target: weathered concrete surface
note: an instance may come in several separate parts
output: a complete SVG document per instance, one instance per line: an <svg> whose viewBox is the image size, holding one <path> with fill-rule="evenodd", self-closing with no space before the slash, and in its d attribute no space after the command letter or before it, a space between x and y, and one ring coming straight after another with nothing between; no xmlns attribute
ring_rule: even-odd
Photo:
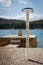
<svg viewBox="0 0 43 65"><path fill-rule="evenodd" d="M24 60L26 59L26 49L24 48L15 48L15 45L6 45L8 46L0 47L0 65L43 65L43 49L41 48L29 48L28 51L28 57L29 61Z"/></svg>

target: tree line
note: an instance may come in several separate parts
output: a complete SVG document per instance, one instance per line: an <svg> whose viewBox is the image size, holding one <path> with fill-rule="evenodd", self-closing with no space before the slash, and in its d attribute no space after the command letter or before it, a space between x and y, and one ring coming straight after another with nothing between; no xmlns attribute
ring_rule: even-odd
<svg viewBox="0 0 43 65"><path fill-rule="evenodd" d="M26 21L20 20L8 19L10 20L6 19L0 18L0 29L13 29L11 28L18 29L26 29ZM33 21L29 22L29 28L32 29L43 29L43 20L35 20L37 21Z"/></svg>

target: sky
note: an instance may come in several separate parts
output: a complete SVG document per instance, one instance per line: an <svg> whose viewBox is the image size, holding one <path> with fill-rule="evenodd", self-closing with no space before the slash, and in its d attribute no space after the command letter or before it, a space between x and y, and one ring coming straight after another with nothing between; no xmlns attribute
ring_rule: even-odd
<svg viewBox="0 0 43 65"><path fill-rule="evenodd" d="M30 8L33 8L33 12L30 12L29 15L29 19L30 21L43 19L43 0L0 0L0 18L13 19L22 20L26 20L26 13L24 12L22 12L23 7L24 8L28 8L26 7Z"/></svg>

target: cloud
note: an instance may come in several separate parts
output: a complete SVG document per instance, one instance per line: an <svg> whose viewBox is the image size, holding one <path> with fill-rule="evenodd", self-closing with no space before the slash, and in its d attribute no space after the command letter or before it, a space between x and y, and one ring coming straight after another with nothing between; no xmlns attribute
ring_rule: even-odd
<svg viewBox="0 0 43 65"><path fill-rule="evenodd" d="M28 1L26 0L19 0L19 3L26 5L28 4Z"/></svg>
<svg viewBox="0 0 43 65"><path fill-rule="evenodd" d="M6 16L2 15L4 16L0 16L0 18L11 19L16 19L14 17L10 16Z"/></svg>
<svg viewBox="0 0 43 65"><path fill-rule="evenodd" d="M24 18L25 14L20 15L22 14L19 15L13 16L6 16L4 15L0 16L0 18L10 19L14 19L21 20L26 19Z"/></svg>
<svg viewBox="0 0 43 65"><path fill-rule="evenodd" d="M43 19L43 14L30 14L30 21L37 20L39 20Z"/></svg>
<svg viewBox="0 0 43 65"><path fill-rule="evenodd" d="M29 16L29 19L30 21L39 20L43 19L43 14L36 14L32 13L34 14L31 13ZM21 14L16 16L15 15L15 19L27 20L26 19L26 15L25 14Z"/></svg>
<svg viewBox="0 0 43 65"><path fill-rule="evenodd" d="M17 15L13 17L11 16L0 16L0 18L11 19L23 20L26 20L26 15L24 14L19 14L21 15ZM43 14L30 14L29 19L29 21L39 20L43 19Z"/></svg>
<svg viewBox="0 0 43 65"><path fill-rule="evenodd" d="M11 5L11 0L0 0L0 4L6 7L10 7Z"/></svg>
<svg viewBox="0 0 43 65"><path fill-rule="evenodd" d="M20 20L25 19L25 14L22 14L15 16L15 19L22 19Z"/></svg>

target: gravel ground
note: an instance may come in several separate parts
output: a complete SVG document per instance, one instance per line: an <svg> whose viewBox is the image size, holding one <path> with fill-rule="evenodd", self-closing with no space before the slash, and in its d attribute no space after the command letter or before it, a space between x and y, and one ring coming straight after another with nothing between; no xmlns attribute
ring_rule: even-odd
<svg viewBox="0 0 43 65"><path fill-rule="evenodd" d="M26 48L16 48L17 44L16 46L14 45L8 45L6 46L0 47L0 65L43 65L43 49L41 48L29 48L28 51L28 60L26 60Z"/></svg>

